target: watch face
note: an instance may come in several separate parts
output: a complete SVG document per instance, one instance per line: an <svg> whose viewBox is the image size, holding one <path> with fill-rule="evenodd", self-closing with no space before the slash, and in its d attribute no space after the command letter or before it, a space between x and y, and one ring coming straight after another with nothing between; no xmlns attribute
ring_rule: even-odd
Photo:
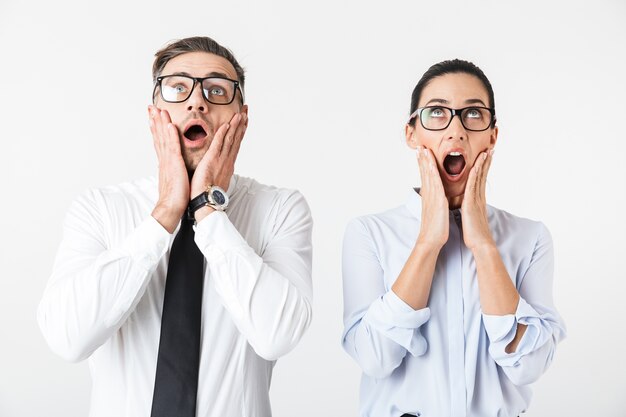
<svg viewBox="0 0 626 417"><path fill-rule="evenodd" d="M213 199L217 205L223 205L226 201L226 199L224 195L221 191L217 190L212 190L211 194L213 198Z"/></svg>
<svg viewBox="0 0 626 417"><path fill-rule="evenodd" d="M213 186L208 194L209 204L216 209L223 210L227 207L229 200L228 196L224 190L217 186Z"/></svg>

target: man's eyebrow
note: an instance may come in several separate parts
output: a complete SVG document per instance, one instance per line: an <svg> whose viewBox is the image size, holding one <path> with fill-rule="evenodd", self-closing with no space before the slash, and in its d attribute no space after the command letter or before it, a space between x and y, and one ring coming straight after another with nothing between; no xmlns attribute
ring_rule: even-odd
<svg viewBox="0 0 626 417"><path fill-rule="evenodd" d="M215 77L226 78L231 79L229 78L231 77L224 73L220 72L211 72L207 74L206 73L205 77ZM182 71L184 72L175 72L169 75L178 75L190 77L195 78L190 74L189 73Z"/></svg>
<svg viewBox="0 0 626 417"><path fill-rule="evenodd" d="M169 75L179 75L191 77L192 76L188 73L184 72L175 72Z"/></svg>
<svg viewBox="0 0 626 417"><path fill-rule="evenodd" d="M212 72L208 74L205 76L210 77L218 77L231 79L232 78L228 75L220 72Z"/></svg>

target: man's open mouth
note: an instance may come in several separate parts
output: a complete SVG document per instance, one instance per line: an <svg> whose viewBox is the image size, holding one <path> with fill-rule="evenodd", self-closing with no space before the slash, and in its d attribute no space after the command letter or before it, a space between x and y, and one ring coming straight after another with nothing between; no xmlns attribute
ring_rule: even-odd
<svg viewBox="0 0 626 417"><path fill-rule="evenodd" d="M443 166L445 170L449 175L453 177L457 176L462 173L466 164L465 159L460 152L450 152L445 158L443 162Z"/></svg>
<svg viewBox="0 0 626 417"><path fill-rule="evenodd" d="M192 141L200 140L206 138L207 134L203 127L199 125L192 125L184 132L184 136L188 139Z"/></svg>

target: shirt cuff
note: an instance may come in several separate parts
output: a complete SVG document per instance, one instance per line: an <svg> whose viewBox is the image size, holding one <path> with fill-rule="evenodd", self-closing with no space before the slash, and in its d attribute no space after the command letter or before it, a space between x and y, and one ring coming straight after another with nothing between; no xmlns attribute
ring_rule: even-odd
<svg viewBox="0 0 626 417"><path fill-rule="evenodd" d="M155 219L149 215L134 231L125 241L122 246L124 250L129 253L134 262L145 270L151 270L158 262L168 249L171 236L163 226Z"/></svg>
<svg viewBox="0 0 626 417"><path fill-rule="evenodd" d="M427 307L419 310L415 310L398 297L393 291L389 291L374 302L362 319L367 323L390 339L402 346L414 356L419 356L425 353L427 348L427 343L425 338L421 334L418 328L428 321L430 317L430 309Z"/></svg>
<svg viewBox="0 0 626 417"><path fill-rule="evenodd" d="M543 326L541 316L533 307L520 297L518 305L515 314L503 315L503 316L483 314L483 322L490 341L489 353L500 366L517 366L521 358L542 346L548 340L549 336L546 331L542 331ZM506 348L514 338L516 334L518 324L523 324L528 326L515 351L511 353L506 353Z"/></svg>
<svg viewBox="0 0 626 417"><path fill-rule="evenodd" d="M195 233L195 242L204 254L208 262L220 259L224 257L226 252L235 248L248 247L247 243L223 211L215 211L204 218L194 227Z"/></svg>

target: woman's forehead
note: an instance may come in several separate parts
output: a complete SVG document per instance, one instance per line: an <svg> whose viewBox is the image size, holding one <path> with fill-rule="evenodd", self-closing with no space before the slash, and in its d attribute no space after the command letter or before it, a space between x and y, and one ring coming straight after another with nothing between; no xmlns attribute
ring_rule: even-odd
<svg viewBox="0 0 626 417"><path fill-rule="evenodd" d="M483 102L485 106L489 106L489 96L487 90L481 80L477 77L471 74L463 73L449 73L434 78L425 86L421 95L419 105L422 106L432 101L436 101L443 104L447 103L451 105L460 105L464 103L479 100Z"/></svg>

